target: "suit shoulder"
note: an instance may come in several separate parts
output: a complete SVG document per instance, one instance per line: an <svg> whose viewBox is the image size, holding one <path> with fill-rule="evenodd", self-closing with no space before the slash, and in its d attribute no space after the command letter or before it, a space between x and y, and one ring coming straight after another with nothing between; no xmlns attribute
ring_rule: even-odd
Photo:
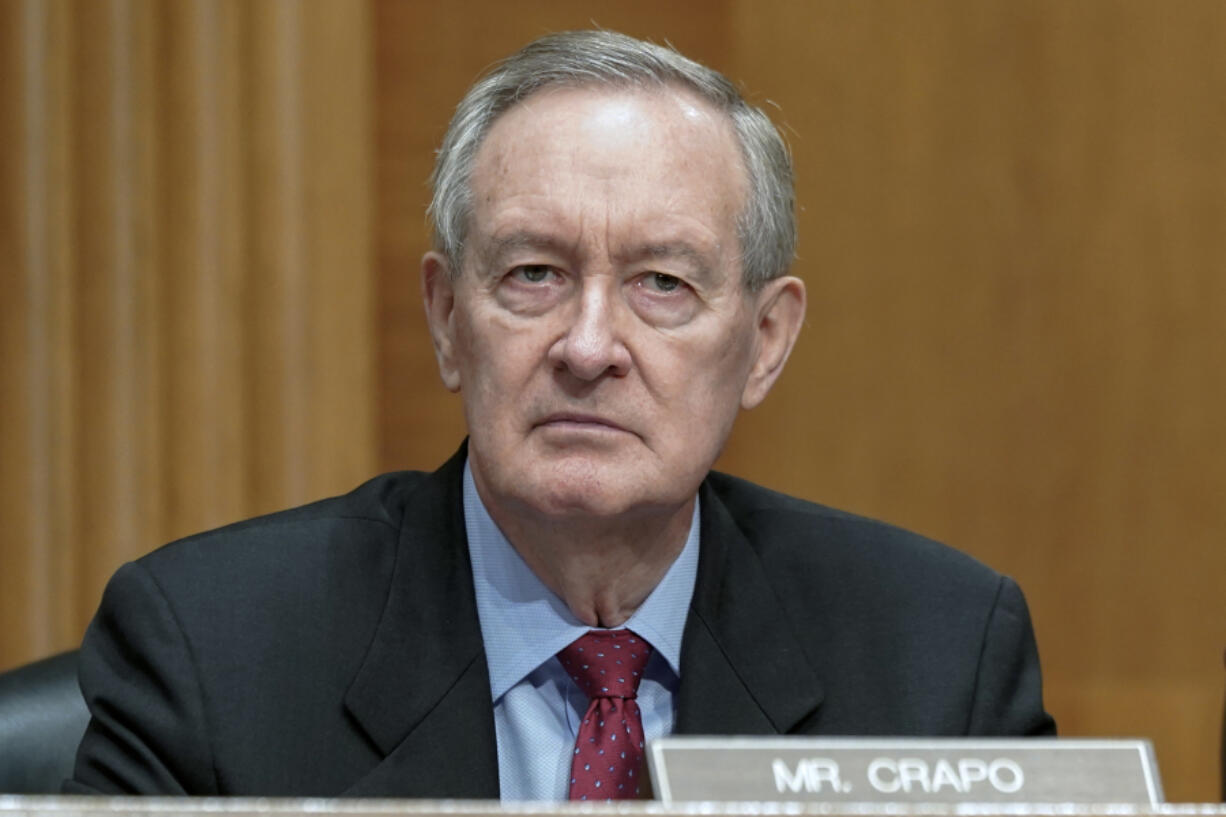
<svg viewBox="0 0 1226 817"><path fill-rule="evenodd" d="M715 558L733 564L733 552L754 554L735 563L750 582L758 571L788 625L785 636L779 624L763 638L779 638L779 651L798 644L826 694L817 717L803 728L813 733L927 735L1018 735L1050 732L1052 720L1043 712L1033 634L1023 596L1015 583L964 553L892 525L780 494L735 478L713 473L703 497L704 534L716 537ZM724 590L717 600L725 607L737 594Z"/></svg>
<svg viewBox="0 0 1226 817"><path fill-rule="evenodd" d="M939 586L919 580L966 583L995 593L1002 576L978 560L958 550L892 524L783 494L730 475L713 472L708 483L713 493L766 564L779 563L791 568L803 565L820 569L823 574L838 574L841 582L861 577L867 582L891 583L893 579L912 587Z"/></svg>
<svg viewBox="0 0 1226 817"><path fill-rule="evenodd" d="M397 561L406 506L428 475L405 471L375 477L346 494L228 525L174 541L144 556L115 575L103 606L122 618L126 611L141 609L142 597L156 597L197 654L215 663L240 644L257 644L264 655L280 655L321 642L365 642L383 606Z"/></svg>
<svg viewBox="0 0 1226 817"><path fill-rule="evenodd" d="M239 535L284 525L343 519L367 521L392 527L399 527L406 499L420 482L427 478L430 474L414 471L401 471L382 474L368 480L347 493L315 501L307 504L254 517L189 537L185 540L222 535Z"/></svg>
<svg viewBox="0 0 1226 817"><path fill-rule="evenodd" d="M282 586L307 585L321 575L340 578L363 570L385 575L395 559L407 503L428 474L416 472L396 472L377 476L346 494L237 522L171 542L136 560L167 593L192 599L205 587L216 593L220 587L234 591L251 590L266 581Z"/></svg>

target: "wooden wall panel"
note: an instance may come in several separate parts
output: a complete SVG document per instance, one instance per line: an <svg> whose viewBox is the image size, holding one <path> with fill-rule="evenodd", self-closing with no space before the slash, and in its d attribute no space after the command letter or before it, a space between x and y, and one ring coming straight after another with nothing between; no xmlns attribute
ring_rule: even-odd
<svg viewBox="0 0 1226 817"><path fill-rule="evenodd" d="M1069 735L1152 736L1172 799L1214 800L1226 637L1226 441L1226 349L1220 324L1226 301L1226 7L1212 0L1097 2L980 0L837 2L739 0L719 4L505 3L471 0L443 5L377 2L381 461L385 467L430 467L447 454L463 431L457 401L439 387L416 296L416 263L425 246L425 177L451 107L482 68L542 32L598 23L676 45L744 82L753 97L777 102L796 156L802 233L797 268L811 288L810 317L788 371L765 405L742 418L720 466L789 492L890 520L954 544L1020 579L1030 598L1042 648L1050 707Z"/></svg>
<svg viewBox="0 0 1226 817"><path fill-rule="evenodd" d="M6 521L0 576L1 643L21 645L18 649L0 650L0 665L7 657L44 653L65 640L73 598L63 590L71 588L76 567L68 554L47 545L51 540L70 541L76 537L76 521L59 512L61 497L71 493L76 457L68 397L73 392L71 334L74 294L68 282L75 246L67 226L72 179L66 171L69 112L65 96L68 25L60 6L39 7L31 2L0 5L0 29L4 66L0 74L0 120L5 148L0 155L0 234L3 238L0 278L5 296L0 301L0 514Z"/></svg>
<svg viewBox="0 0 1226 817"><path fill-rule="evenodd" d="M156 92L166 139L159 147L154 191L164 220L159 226L157 266L170 273L155 307L166 317L162 339L165 362L162 419L165 424L161 445L164 473L162 504L168 517L187 530L197 530L241 514L245 483L241 468L241 323L239 307L243 294L242 250L251 215L244 211L237 117L242 106L238 76L241 55L239 10L237 3L189 2L157 5L160 34L162 83Z"/></svg>
<svg viewBox="0 0 1226 817"><path fill-rule="evenodd" d="M779 102L793 129L803 211L799 271L809 280L812 306L806 334L778 391L761 410L745 417L724 460L726 466L790 491L898 522L964 549L1021 579L1033 609L1043 654L1049 704L1067 734L1153 736L1171 796L1181 800L1214 798L1226 639L1226 503L1225 377L1221 322L1226 292L1226 7L1212 3L926 3L814 4L799 2L739 6L740 67Z"/></svg>
<svg viewBox="0 0 1226 817"><path fill-rule="evenodd" d="M368 8L350 3L119 0L29 1L0 6L6 65L0 100L6 149L2 179L6 291L3 338L3 493L5 528L0 534L1 596L0 668L77 644L105 580L120 563L177 536L350 488L374 472L374 335L371 236L371 56Z"/></svg>
<svg viewBox="0 0 1226 817"><path fill-rule="evenodd" d="M30 234L40 230L40 225L27 223L23 215L30 209L28 176L34 159L25 148L30 113L23 105L27 88L38 82L29 75L23 37L26 23L20 8L0 6L0 143L13 147L0 153L0 204L3 220L0 224L0 284L8 297L0 299L0 346L5 352L0 370L0 458L13 466L0 472L0 514L23 533L32 528L34 483L33 465L35 442L44 436L32 426L32 405L39 395L32 378L31 363L42 356L31 337L37 333L29 319L29 305L42 303L43 297L24 270L31 265L44 263L30 252ZM39 626L31 627L27 612L27 586L46 572L36 563L43 554L23 548L7 555L0 593L0 621L21 639L36 642L43 638Z"/></svg>

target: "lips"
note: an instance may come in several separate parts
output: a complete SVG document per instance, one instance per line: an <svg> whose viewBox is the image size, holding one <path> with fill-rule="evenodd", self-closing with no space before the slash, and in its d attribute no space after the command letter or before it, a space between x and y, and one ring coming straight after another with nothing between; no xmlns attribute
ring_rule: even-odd
<svg viewBox="0 0 1226 817"><path fill-rule="evenodd" d="M602 428L615 431L629 431L624 427L609 419L596 415L571 412L559 412L547 416L543 419L536 423L536 427L572 428L579 430L586 428L597 430Z"/></svg>

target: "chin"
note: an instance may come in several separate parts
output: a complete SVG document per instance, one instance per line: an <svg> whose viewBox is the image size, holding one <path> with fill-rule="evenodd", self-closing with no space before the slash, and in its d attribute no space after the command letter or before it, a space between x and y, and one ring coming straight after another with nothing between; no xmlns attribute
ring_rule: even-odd
<svg viewBox="0 0 1226 817"><path fill-rule="evenodd" d="M564 462L551 463L533 473L528 471L521 483L513 488L524 502L541 514L560 518L584 516L589 518L614 517L654 503L649 487L649 480L644 480L641 467L616 467L583 460L570 459Z"/></svg>
<svg viewBox="0 0 1226 817"><path fill-rule="evenodd" d="M647 514L687 502L692 498L701 475L690 485L684 475L661 471L649 450L602 450L574 446L564 450L535 447L500 460L501 468L490 468L488 485L494 495L535 514L560 519L586 517L592 519L622 517L639 513Z"/></svg>
<svg viewBox="0 0 1226 817"><path fill-rule="evenodd" d="M606 517L618 515L634 505L634 501L620 492L612 490L607 481L602 479L584 478L569 478L562 476L540 482L533 493L535 509L546 515L563 517L570 516Z"/></svg>

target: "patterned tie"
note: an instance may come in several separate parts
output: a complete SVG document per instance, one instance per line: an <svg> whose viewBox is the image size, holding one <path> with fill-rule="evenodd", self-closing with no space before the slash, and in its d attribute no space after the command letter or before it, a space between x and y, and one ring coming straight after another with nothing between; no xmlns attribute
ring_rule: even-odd
<svg viewBox="0 0 1226 817"><path fill-rule="evenodd" d="M650 645L630 630L623 629L614 631L591 631L558 653L558 658L569 675L589 697L590 702L579 730L573 755L569 794L570 800L606 800L635 798L639 795L642 760L644 753L644 736L639 708L635 700L639 683L651 652Z"/></svg>

